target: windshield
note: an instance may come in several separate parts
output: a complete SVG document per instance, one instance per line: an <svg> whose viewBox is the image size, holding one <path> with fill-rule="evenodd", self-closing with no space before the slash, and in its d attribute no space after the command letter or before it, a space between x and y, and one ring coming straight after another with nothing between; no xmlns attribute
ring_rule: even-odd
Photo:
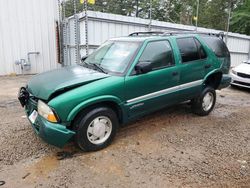
<svg viewBox="0 0 250 188"><path fill-rule="evenodd" d="M139 44L138 42L117 41L108 41L103 44L95 51L91 54L88 57L84 62L91 65L97 65L103 69L107 72L120 73L124 73L128 65L134 54L138 48Z"/></svg>

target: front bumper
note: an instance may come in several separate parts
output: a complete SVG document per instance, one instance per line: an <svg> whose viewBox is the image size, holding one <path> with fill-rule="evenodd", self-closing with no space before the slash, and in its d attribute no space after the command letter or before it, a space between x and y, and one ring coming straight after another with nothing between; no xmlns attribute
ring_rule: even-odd
<svg viewBox="0 0 250 188"><path fill-rule="evenodd" d="M250 79L248 78L244 78L232 73L231 75L232 79L231 84L234 85L247 88L250 88Z"/></svg>
<svg viewBox="0 0 250 188"><path fill-rule="evenodd" d="M228 87L230 84L232 79L230 75L226 74L223 74L220 85L219 85L218 89L222 89Z"/></svg>
<svg viewBox="0 0 250 188"><path fill-rule="evenodd" d="M49 122L42 117L38 115L38 116L34 124L33 124L30 122L37 135L43 139L46 142L50 144L59 147L63 147L72 137L76 133L68 129L63 125Z"/></svg>
<svg viewBox="0 0 250 188"><path fill-rule="evenodd" d="M46 142L50 144L59 147L63 147L72 137L76 133L68 129L64 125L56 123L52 123L48 121L39 115L38 115L34 123L33 123L29 120L36 134L40 137ZM28 92L22 88L20 90L18 98L22 106L26 107L25 108L26 113L27 117L35 110L37 110L37 102L33 97L28 95L24 95L23 92ZM26 97L24 99L23 95L24 96Z"/></svg>

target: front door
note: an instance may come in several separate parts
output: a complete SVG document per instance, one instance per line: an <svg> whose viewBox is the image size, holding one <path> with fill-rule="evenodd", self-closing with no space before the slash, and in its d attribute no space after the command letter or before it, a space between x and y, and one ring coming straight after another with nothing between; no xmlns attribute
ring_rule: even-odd
<svg viewBox="0 0 250 188"><path fill-rule="evenodd" d="M125 78L125 87L126 105L128 113L130 119L149 112L155 110L172 103L177 98L178 90L178 85L180 73L175 66L175 60L170 42L167 40L163 40L161 41L154 41L148 42L137 63L143 64L144 63L151 63L152 69L151 71L144 74L137 73L135 70L129 75Z"/></svg>

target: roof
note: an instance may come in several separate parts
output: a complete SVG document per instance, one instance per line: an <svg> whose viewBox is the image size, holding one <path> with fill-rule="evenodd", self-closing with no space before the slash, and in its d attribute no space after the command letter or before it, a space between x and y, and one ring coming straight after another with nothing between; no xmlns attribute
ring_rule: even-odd
<svg viewBox="0 0 250 188"><path fill-rule="evenodd" d="M149 32L136 32L132 33L127 36L114 38L110 39L111 40L127 41L141 42L150 39L157 39L169 37L176 36L189 36L204 35L214 37L218 37L222 38L224 37L224 33L205 33L190 31L192 32L163 32L155 31L151 31Z"/></svg>

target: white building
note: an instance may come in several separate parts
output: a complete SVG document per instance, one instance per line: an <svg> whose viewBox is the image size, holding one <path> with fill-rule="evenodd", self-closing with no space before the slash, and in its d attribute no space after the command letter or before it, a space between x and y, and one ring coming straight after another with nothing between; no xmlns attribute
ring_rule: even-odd
<svg viewBox="0 0 250 188"><path fill-rule="evenodd" d="M56 68L58 65L57 47L56 23L59 17L58 12L58 0L0 0L0 75L3 75L15 73L15 74L38 73ZM16 65L15 62L21 62L29 66L24 66L24 70L21 69L21 65ZM33 52L39 52L37 53L31 53Z"/></svg>

